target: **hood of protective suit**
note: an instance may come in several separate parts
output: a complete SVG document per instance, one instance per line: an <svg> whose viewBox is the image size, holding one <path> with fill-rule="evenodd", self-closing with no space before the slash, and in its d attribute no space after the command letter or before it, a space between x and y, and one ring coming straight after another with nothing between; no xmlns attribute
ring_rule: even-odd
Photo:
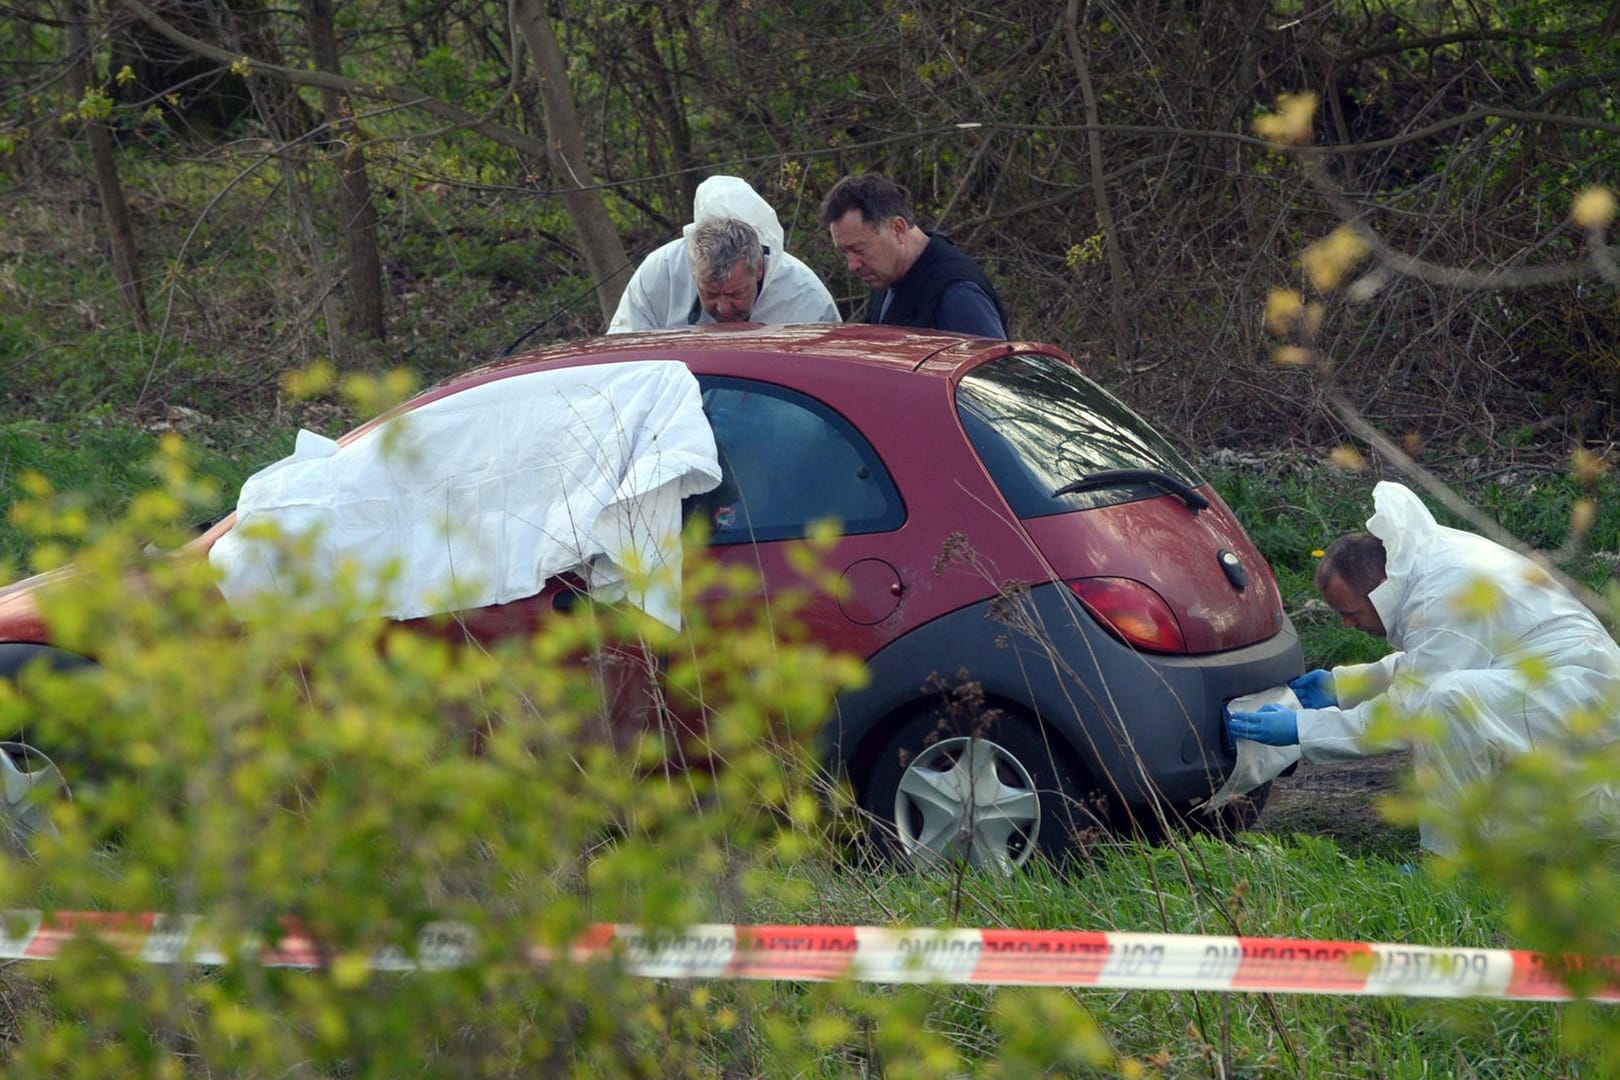
<svg viewBox="0 0 1620 1080"><path fill-rule="evenodd" d="M1423 555L1442 534L1449 531L1439 524L1415 493L1399 483L1383 481L1375 485L1373 496L1375 511L1366 524L1367 531L1384 543L1386 580L1371 591L1369 597L1386 629L1391 645L1397 648L1403 647L1399 637L1402 629L1399 618L1410 584L1411 575Z"/></svg>
<svg viewBox="0 0 1620 1080"><path fill-rule="evenodd" d="M688 239L699 223L722 216L744 221L754 228L766 252L764 275L751 320L763 324L840 322L836 304L818 274L787 250L782 226L773 208L741 178L717 175L702 182L695 193L693 221L685 227L683 235L660 246L647 257L629 281L608 327L609 334L706 325L714 320L699 306L688 256Z"/></svg>
<svg viewBox="0 0 1620 1080"><path fill-rule="evenodd" d="M698 224L712 218L733 218L747 223L755 230L766 253L765 282L769 281L781 260L777 257L785 251L785 238L778 216L772 207L745 181L738 177L718 175L705 180L698 186L694 199L693 221L684 227L683 236L689 238Z"/></svg>

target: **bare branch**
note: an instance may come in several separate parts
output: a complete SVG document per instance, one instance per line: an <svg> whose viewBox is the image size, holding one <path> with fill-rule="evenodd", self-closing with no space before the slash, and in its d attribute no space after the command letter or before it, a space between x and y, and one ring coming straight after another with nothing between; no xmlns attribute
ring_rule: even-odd
<svg viewBox="0 0 1620 1080"><path fill-rule="evenodd" d="M1379 455L1482 535L1531 559L1578 598L1613 631L1620 627L1615 610L1603 597L1553 565L1545 554L1530 547L1475 508L1450 487L1404 452L1391 440L1366 420L1350 401L1338 391L1330 390L1324 395L1329 408L1352 433L1362 439Z"/></svg>
<svg viewBox="0 0 1620 1080"><path fill-rule="evenodd" d="M1115 362L1121 365L1129 364L1135 350L1126 315L1125 295L1131 290L1131 281L1121 249L1122 241L1108 197L1100 131L1094 129L1099 120L1099 111L1088 60L1079 39L1078 28L1079 0L1068 0L1064 22L1064 31L1080 85L1087 123L1094 128L1088 135L1088 159L1096 217L1110 271L1110 309L1113 323Z"/></svg>
<svg viewBox="0 0 1620 1080"><path fill-rule="evenodd" d="M1364 60L1411 51L1429 50L1454 44L1490 41L1511 41L1557 48L1567 48L1580 45L1587 39L1584 32L1551 35L1506 28L1479 28L1411 38L1401 38L1354 50L1335 58L1336 63L1351 64Z"/></svg>
<svg viewBox="0 0 1620 1080"><path fill-rule="evenodd" d="M477 132L496 142L543 160L548 156L545 141L492 122L480 115L468 112L413 88L358 81L331 73L274 65L249 57L240 56L189 35L168 23L138 0L119 0L126 8L163 36L200 56L228 66L245 61L254 73L274 76L290 83L338 91L358 98L393 101Z"/></svg>
<svg viewBox="0 0 1620 1080"><path fill-rule="evenodd" d="M1389 273L1457 290L1491 290L1561 284L1605 276L1602 257L1611 255L1600 241L1595 242L1590 259L1527 267L1508 267L1485 271L1477 271L1442 265L1396 251L1379 233L1366 223L1364 213L1341 195L1322 170L1313 150L1305 150L1301 154L1305 175L1335 214L1355 231L1367 245L1380 267ZM1352 285L1352 297L1370 295L1381 282L1364 281L1361 288Z"/></svg>

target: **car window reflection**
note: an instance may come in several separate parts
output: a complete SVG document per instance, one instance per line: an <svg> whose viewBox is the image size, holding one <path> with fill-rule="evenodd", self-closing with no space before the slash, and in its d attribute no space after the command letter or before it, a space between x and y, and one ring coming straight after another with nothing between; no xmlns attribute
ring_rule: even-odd
<svg viewBox="0 0 1620 1080"><path fill-rule="evenodd" d="M703 514L711 528L711 545L805 538L814 523L831 518L848 535L894 530L904 521L904 510L894 483L868 441L845 419L817 400L780 387L741 379L701 377L704 410L714 430L723 476L720 487L686 501L687 514Z"/></svg>
<svg viewBox="0 0 1620 1080"><path fill-rule="evenodd" d="M1145 483L1055 495L1058 490L1089 475L1117 470L1153 470L1193 488L1199 484L1196 471L1175 448L1132 411L1067 363L1049 355L1019 354L984 363L961 381L957 391L958 414L973 446L1014 512L1025 519L1162 495L1162 490Z"/></svg>

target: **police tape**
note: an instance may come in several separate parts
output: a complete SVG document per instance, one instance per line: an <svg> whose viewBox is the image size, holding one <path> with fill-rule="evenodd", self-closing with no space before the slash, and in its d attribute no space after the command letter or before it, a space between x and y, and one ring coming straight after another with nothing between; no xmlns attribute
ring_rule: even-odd
<svg viewBox="0 0 1620 1080"><path fill-rule="evenodd" d="M532 963L608 961L630 974L659 979L719 980L854 981L891 984L939 983L1185 991L1255 992L1557 1001L1578 997L1605 1002L1620 1002L1620 957L1553 956L1529 951L1295 939L1122 932L699 924L674 933L598 923L564 949L532 948L523 959ZM272 940L225 949L200 915L14 911L0 913L0 959L43 960L58 957L68 942L85 936L144 962L223 965L243 960L269 967L321 968L333 954L289 919ZM375 971L430 971L466 966L479 957L475 934L464 922L433 922L420 929L413 948L391 946L370 952L367 965Z"/></svg>

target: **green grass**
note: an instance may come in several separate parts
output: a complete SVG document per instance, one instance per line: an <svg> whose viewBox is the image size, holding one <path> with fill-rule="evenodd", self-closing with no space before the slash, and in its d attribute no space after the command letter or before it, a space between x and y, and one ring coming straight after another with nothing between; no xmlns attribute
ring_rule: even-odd
<svg viewBox="0 0 1620 1080"><path fill-rule="evenodd" d="M1310 554L1343 532L1361 529L1372 510L1371 491L1379 477L1338 471L1325 465L1307 472L1218 470L1207 476L1274 564L1300 570L1311 564ZM1567 539L1574 500L1584 496L1596 497L1598 512L1587 546L1599 552L1620 552L1620 481L1611 470L1603 472L1593 486L1583 485L1569 470L1528 467L1474 480L1462 474L1452 479L1458 494L1516 537L1539 549L1556 549ZM1440 523L1467 529L1467 524L1426 498Z"/></svg>
<svg viewBox="0 0 1620 1080"><path fill-rule="evenodd" d="M155 486L152 468L160 433L118 424L90 425L70 435L57 425L31 421L0 421L0 506L10 507L24 497L24 477L31 473L44 477L55 491L70 493L91 517L109 521L120 515L134 495ZM199 521L230 511L241 484L251 472L291 451L292 431L267 436L250 429L237 429L213 435L203 432L189 442L196 479L213 487L216 497L199 507ZM0 582L23 572L34 540L6 516L0 516Z"/></svg>
<svg viewBox="0 0 1620 1080"><path fill-rule="evenodd" d="M784 884L783 895L811 899L749 912L752 921L1227 934L1503 948L1502 911L1491 892L1467 877L1446 880L1381 859L1354 857L1326 839L1248 834L1232 844L1203 838L1167 846L1128 844L1100 848L1065 874L1037 865L1012 878L973 875L929 880L891 869L866 874L800 873ZM1162 1077L1269 1076L1412 1078L1453 1075L1505 1078L1584 1074L1594 1062L1573 1058L1560 1049L1559 1028L1580 1007L1510 1002L1147 991L954 988L930 993L930 1023L969 1057L996 1049L985 1019L1002 999L1045 994L1065 994L1094 1019L1117 1053L1155 1066Z"/></svg>

